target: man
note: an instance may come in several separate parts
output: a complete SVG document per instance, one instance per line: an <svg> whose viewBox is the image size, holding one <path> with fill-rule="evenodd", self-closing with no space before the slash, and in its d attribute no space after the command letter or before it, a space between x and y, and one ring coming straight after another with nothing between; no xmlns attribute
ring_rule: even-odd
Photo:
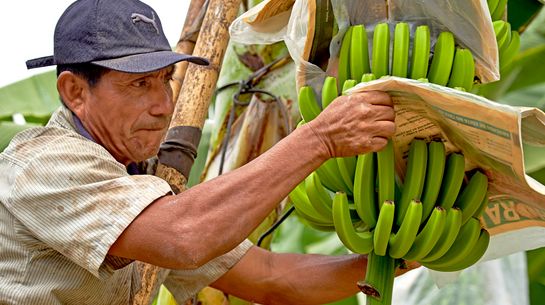
<svg viewBox="0 0 545 305"><path fill-rule="evenodd" d="M155 176L137 174L135 165L155 155L166 132L173 110L169 83L174 63L184 60L197 64L207 64L205 59L171 52L157 15L149 6L135 0L100 1L80 0L71 5L59 19L54 35L54 56L27 61L29 68L57 65L57 88L63 103L45 127L27 130L16 136L0 157L0 304L129 304L140 287L140 277L133 261L143 261L172 270L165 284L181 303L205 286L210 285L243 298L266 304L319 304L346 297L357 292L356 281L364 277L366 257L358 255L336 256L277 254L252 246L245 238L296 185L328 158L353 155L380 150L394 131L394 114L390 98L384 93L374 92L338 98L319 117L295 131L264 154L245 166L176 195L172 194L168 183Z"/></svg>

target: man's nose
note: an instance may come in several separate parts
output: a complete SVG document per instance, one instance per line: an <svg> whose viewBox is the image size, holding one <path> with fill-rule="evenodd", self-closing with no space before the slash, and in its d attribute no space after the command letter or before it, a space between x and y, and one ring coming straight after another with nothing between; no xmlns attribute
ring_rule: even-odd
<svg viewBox="0 0 545 305"><path fill-rule="evenodd" d="M159 80L153 87L152 101L153 105L150 110L150 114L154 116L169 116L173 113L174 109L174 104L172 100L172 90L170 86L169 82L165 83Z"/></svg>

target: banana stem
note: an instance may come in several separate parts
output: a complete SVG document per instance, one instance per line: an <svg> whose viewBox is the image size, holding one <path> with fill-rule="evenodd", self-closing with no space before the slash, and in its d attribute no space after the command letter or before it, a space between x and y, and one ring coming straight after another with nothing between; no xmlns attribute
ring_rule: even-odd
<svg viewBox="0 0 545 305"><path fill-rule="evenodd" d="M395 268L396 260L388 255L382 256L376 255L372 250L368 255L368 261L365 281L362 283L357 283L360 290L367 295L367 305L391 305L392 301L393 288L395 273Z"/></svg>

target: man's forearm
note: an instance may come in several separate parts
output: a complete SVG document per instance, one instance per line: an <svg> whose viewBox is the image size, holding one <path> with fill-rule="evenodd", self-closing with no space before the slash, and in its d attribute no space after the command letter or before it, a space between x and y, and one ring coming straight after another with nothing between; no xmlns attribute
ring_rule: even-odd
<svg viewBox="0 0 545 305"><path fill-rule="evenodd" d="M367 261L365 256L359 255L350 255L334 256L276 253L272 253L254 246L232 269L213 284L214 287L247 300L268 305L280 304L284 305L291 304L303 305L308 304L321 304L328 303L348 297L358 292L357 281L365 279L365 274Z"/></svg>

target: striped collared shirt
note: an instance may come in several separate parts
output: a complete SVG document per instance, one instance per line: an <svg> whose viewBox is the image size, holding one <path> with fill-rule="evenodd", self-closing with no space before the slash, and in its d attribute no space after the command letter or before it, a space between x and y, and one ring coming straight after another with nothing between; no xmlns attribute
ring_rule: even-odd
<svg viewBox="0 0 545 305"><path fill-rule="evenodd" d="M35 305L64 304L129 304L140 287L140 276L134 261L108 255L108 250L122 232L143 209L156 199L170 192L170 187L163 179L150 175L129 175L126 168L112 157L106 149L81 135L77 131L72 113L62 105L53 115L47 126L29 129L18 134L0 156L0 304ZM251 245L250 241L245 241L230 252L211 261L200 268L192 270L171 270L165 284L180 303L221 276L241 258Z"/></svg>

